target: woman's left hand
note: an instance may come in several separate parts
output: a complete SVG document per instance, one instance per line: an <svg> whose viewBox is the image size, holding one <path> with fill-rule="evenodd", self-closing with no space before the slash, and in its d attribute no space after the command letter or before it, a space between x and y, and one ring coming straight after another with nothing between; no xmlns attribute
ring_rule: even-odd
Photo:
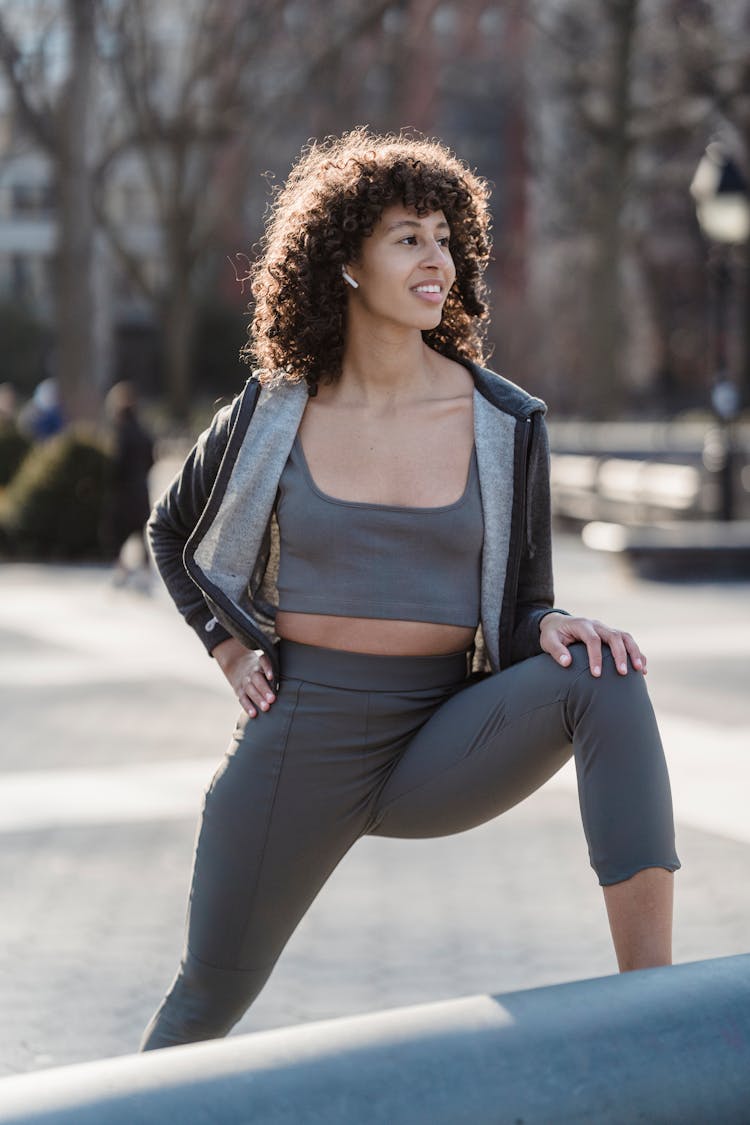
<svg viewBox="0 0 750 1125"><path fill-rule="evenodd" d="M602 659L602 642L609 645L618 673L625 675L628 670L628 655L634 669L647 673L646 658L630 633L608 626L598 620L564 615L552 612L542 618L540 626L540 643L543 650L564 666L570 666L572 658L566 645L580 640L586 644L591 672L595 676L601 675Z"/></svg>

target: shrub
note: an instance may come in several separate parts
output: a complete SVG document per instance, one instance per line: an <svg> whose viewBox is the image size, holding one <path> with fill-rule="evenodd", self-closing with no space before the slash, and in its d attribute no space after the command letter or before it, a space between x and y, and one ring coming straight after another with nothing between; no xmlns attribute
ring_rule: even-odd
<svg viewBox="0 0 750 1125"><path fill-rule="evenodd" d="M67 431L33 448L27 455L4 494L1 517L4 524L5 537L13 554L45 559L105 558L106 550L102 544L101 527L108 502L112 461L101 443L86 434Z"/></svg>
<svg viewBox="0 0 750 1125"><path fill-rule="evenodd" d="M0 422L0 487L8 484L14 476L31 445L30 440L20 432L14 422L4 420Z"/></svg>

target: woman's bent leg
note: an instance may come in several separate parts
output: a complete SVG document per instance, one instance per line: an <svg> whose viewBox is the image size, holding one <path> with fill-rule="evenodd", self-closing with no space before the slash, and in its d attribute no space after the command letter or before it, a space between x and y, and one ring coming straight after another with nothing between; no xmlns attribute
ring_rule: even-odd
<svg viewBox="0 0 750 1125"><path fill-rule="evenodd" d="M565 669L544 653L458 691L433 714L411 741L378 796L369 831L377 835L412 837L444 835L464 830L493 818L535 791L575 753L581 812L591 863L602 885L617 883L648 867L662 867L671 872L680 866L675 850L670 787L662 745L642 673L630 669L626 675L617 674L609 648L604 649L601 677L592 677L584 644L571 645L572 663Z"/></svg>
<svg viewBox="0 0 750 1125"><path fill-rule="evenodd" d="M626 880L604 886L603 891L618 967L620 972L672 964L673 875L671 871L658 867L643 868Z"/></svg>
<svg viewBox="0 0 750 1125"><path fill-rule="evenodd" d="M364 830L368 810L361 789L361 732L356 715L346 716L346 734L352 738L352 750L329 753L332 728L321 720L331 713L330 701L319 698L329 690L287 679L271 709L254 719L241 718L232 745L207 792L197 842L189 904L185 952L177 976L140 1042L142 1051L226 1035L259 994L291 934L338 862ZM298 707L299 693L306 694L306 704ZM343 708L333 706L336 719Z"/></svg>

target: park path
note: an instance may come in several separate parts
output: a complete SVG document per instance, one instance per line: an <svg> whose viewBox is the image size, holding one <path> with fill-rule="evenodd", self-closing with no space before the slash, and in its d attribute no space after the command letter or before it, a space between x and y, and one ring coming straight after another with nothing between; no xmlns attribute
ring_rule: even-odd
<svg viewBox="0 0 750 1125"><path fill-rule="evenodd" d="M150 595L111 588L106 568L5 564L0 573L0 1074L130 1052L174 970L179 955L194 831L201 795L231 734L237 708L227 684L159 587ZM265 991L237 1029L245 1031L469 994L510 990L615 972L600 891L588 865L571 768L567 767L532 798L495 821L460 836L420 841L363 838L345 858L294 935ZM610 558L590 553L571 535L556 539L557 604L631 630L650 659L648 681L670 762L683 870L678 874L674 958L684 961L747 951L750 928L750 823L745 812L750 779L750 601L748 584L657 585L632 579Z"/></svg>

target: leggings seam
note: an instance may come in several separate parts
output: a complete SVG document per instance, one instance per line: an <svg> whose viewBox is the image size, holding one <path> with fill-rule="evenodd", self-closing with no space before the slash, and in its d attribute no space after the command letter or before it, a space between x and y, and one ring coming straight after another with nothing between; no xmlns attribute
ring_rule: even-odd
<svg viewBox="0 0 750 1125"><path fill-rule="evenodd" d="M457 761L453 762L438 773L432 775L425 781L401 793L388 804L380 813L376 822L378 828L389 809L398 801L409 795L418 791L437 778L445 776L449 772L462 764L465 756ZM519 722L528 715L546 708L559 705L562 699L556 698L555 700L528 709L507 724L508 728ZM479 752L489 744L489 738L474 748L473 753Z"/></svg>
<svg viewBox="0 0 750 1125"><path fill-rule="evenodd" d="M186 946L187 953L192 961L203 967L207 968L215 972L230 975L238 973L255 973L259 971L264 971L270 966L254 966L250 968L229 968L217 965L200 957L195 954L188 943ZM270 968L273 968L275 962L271 962Z"/></svg>
<svg viewBox="0 0 750 1125"><path fill-rule="evenodd" d="M589 795L586 787L582 782L584 765L576 760L576 781L582 825L586 842L590 865L598 875L598 866L594 861L593 842L589 834L589 825L593 824L593 819L590 815L589 804ZM574 737L568 714L568 703L570 694L580 678L590 673L590 668L587 666L572 680L565 695L563 710L563 721L566 732L573 743Z"/></svg>
<svg viewBox="0 0 750 1125"><path fill-rule="evenodd" d="M580 679L587 674L590 674L590 668L587 666L576 675L568 686L563 697L565 705L564 710L564 716L566 731L571 741L573 740L573 734L570 730L570 724L568 720L567 709L568 700L571 692Z"/></svg>
<svg viewBox="0 0 750 1125"><path fill-rule="evenodd" d="M370 708L370 694L369 691L366 695L365 704L365 720L363 744L362 750L366 752L367 750L369 734Z"/></svg>
<svg viewBox="0 0 750 1125"><path fill-rule="evenodd" d="M273 814L276 802L280 780L283 768L292 721L297 709L301 681L297 687L295 694L295 700L289 714L280 753L278 769L274 784L273 795L269 804L262 846L258 862L256 876L251 890L248 896L248 900L243 922L240 928L239 947L236 954L236 960L240 961L249 920L263 868Z"/></svg>
<svg viewBox="0 0 750 1125"><path fill-rule="evenodd" d="M368 745L370 718L370 694L368 691L365 701L365 711L364 732L363 739L360 751L360 763L362 778L366 773L366 757Z"/></svg>

